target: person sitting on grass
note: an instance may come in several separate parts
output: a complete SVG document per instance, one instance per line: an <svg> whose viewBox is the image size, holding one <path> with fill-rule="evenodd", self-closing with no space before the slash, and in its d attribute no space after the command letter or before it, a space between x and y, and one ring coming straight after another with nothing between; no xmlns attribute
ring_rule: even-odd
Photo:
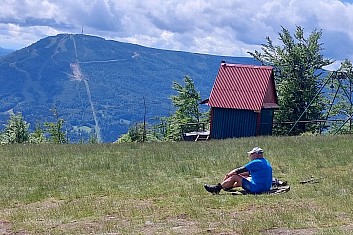
<svg viewBox="0 0 353 235"><path fill-rule="evenodd" d="M260 147L255 147L247 153L250 159L250 160L247 164L242 167L233 170L226 174L224 178L222 183L218 183L217 185L211 185L205 184L204 187L207 191L213 194L218 194L222 189L227 191L235 187L242 187L246 192L254 194L259 194L267 191L271 189L272 183L272 167L270 163L263 155L264 151Z"/></svg>

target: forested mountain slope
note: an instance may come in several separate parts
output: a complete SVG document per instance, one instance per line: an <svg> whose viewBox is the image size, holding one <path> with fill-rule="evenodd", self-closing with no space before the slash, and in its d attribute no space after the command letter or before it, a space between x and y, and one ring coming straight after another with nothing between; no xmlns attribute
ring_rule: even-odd
<svg viewBox="0 0 353 235"><path fill-rule="evenodd" d="M42 39L28 47L18 50L0 58L0 123L4 123L9 119L9 114L21 112L24 117L31 125L32 130L38 124L54 120L51 110L54 106L65 121L65 127L68 131L68 137L72 140L76 140L82 137L86 138L91 134L96 134L104 142L113 142L122 134L126 132L131 124L143 121L145 99L148 121L155 117L169 115L173 110L169 97L173 94L172 85L173 80L182 83L185 74L189 76L194 80L196 88L200 91L202 98L208 98L221 61L224 60L231 63L252 64L256 63L255 59L244 57L230 57L209 55L149 48L133 44L107 40L98 37L85 35L60 34Z"/></svg>

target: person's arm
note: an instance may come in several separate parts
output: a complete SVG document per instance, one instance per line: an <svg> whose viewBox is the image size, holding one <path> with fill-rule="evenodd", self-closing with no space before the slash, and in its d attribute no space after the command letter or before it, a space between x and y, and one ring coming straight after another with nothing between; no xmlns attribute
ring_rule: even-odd
<svg viewBox="0 0 353 235"><path fill-rule="evenodd" d="M245 166L238 168L233 170L229 172L226 176L229 177L233 175L241 175L248 172L248 171Z"/></svg>
<svg viewBox="0 0 353 235"><path fill-rule="evenodd" d="M250 177L250 172L249 171L239 174L240 175L244 177Z"/></svg>

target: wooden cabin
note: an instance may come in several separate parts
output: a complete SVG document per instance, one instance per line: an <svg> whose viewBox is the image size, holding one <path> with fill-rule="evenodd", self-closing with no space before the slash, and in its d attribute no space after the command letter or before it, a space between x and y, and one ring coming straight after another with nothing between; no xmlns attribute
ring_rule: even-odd
<svg viewBox="0 0 353 235"><path fill-rule="evenodd" d="M219 139L245 137L264 135L271 135L272 133L274 110L278 108L278 100L275 87L273 66L260 66L233 64L228 64L222 61L208 101L208 104L211 108L210 138Z"/></svg>

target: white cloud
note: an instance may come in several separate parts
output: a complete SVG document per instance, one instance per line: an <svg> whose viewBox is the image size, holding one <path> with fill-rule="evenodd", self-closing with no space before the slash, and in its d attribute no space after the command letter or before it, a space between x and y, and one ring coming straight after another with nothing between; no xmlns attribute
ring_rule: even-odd
<svg viewBox="0 0 353 235"><path fill-rule="evenodd" d="M334 71L338 70L340 67L342 62L341 60L339 61L335 61L330 65L323 67L325 70Z"/></svg>
<svg viewBox="0 0 353 235"><path fill-rule="evenodd" d="M322 29L325 56L333 59L342 60L346 58L353 60L353 29L353 8L352 1L326 0L309 1L305 0L254 0L250 1L236 0L152 0L148 1L132 0L41 0L24 1L20 0L3 0L0 10L0 47L11 47L16 48L27 46L43 37L60 33L80 33L83 25L85 33L100 36L105 38L135 43L157 48L215 54L239 56L246 56L248 51L258 49L260 44L265 42L265 37L269 36L278 44L278 33L282 26L293 32L296 25L300 25L309 33L314 29Z"/></svg>

